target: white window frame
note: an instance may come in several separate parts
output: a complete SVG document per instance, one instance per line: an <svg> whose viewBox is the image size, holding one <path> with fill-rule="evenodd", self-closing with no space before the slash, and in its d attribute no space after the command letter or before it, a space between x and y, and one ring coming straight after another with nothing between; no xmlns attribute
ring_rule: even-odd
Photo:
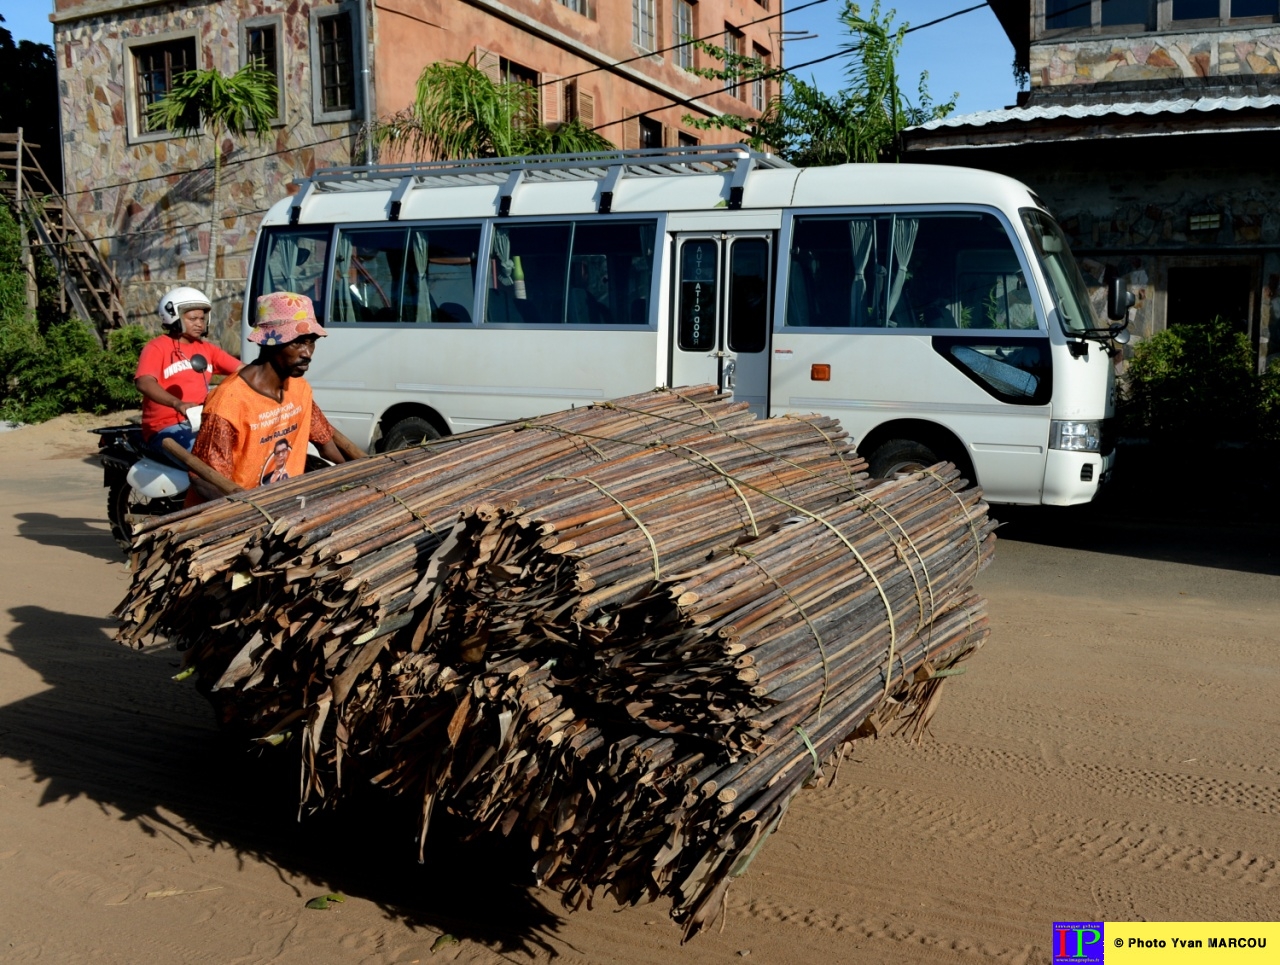
<svg viewBox="0 0 1280 965"><path fill-rule="evenodd" d="M362 75L365 55L365 38L361 35L358 9L355 3L349 1L341 3L313 8L310 13L309 31L311 84L312 88L312 124L347 122L363 118L364 114ZM353 95L351 108L334 111L325 111L323 104L323 86L319 24L322 19L342 14L349 18L352 40Z"/></svg>
<svg viewBox="0 0 1280 965"><path fill-rule="evenodd" d="M130 144L146 143L189 136L173 129L145 131L145 119L139 116L137 81L137 68L134 49L189 39L195 43L195 66L200 69L203 54L198 31L191 29L157 34L150 34L125 40L123 47L123 65L127 139Z"/></svg>
<svg viewBox="0 0 1280 965"><path fill-rule="evenodd" d="M639 50L651 53L658 48L658 0L632 0L632 44Z"/></svg>
<svg viewBox="0 0 1280 965"><path fill-rule="evenodd" d="M691 0L672 0L673 31L672 44L679 44L673 52L673 61L676 66L685 70L691 70L695 65L695 50L691 42L684 42L684 37L696 38L696 3ZM681 14L687 12L687 23L682 23Z"/></svg>
<svg viewBox="0 0 1280 965"><path fill-rule="evenodd" d="M271 121L272 126L283 126L288 113L288 93L285 83L286 69L283 38L284 26L282 18L278 15L249 18L239 23L240 50L240 64L243 66L249 63L249 30L265 27L275 27L277 101L279 112Z"/></svg>

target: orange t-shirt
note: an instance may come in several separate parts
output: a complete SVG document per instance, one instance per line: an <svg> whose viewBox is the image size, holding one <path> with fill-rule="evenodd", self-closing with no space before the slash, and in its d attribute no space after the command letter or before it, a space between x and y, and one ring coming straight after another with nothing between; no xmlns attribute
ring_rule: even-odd
<svg viewBox="0 0 1280 965"><path fill-rule="evenodd" d="M206 403L193 454L246 490L302 475L305 469L308 441L321 446L333 439L334 429L313 401L311 388L304 378L287 379L281 402L258 393L238 374L229 378L210 395Z"/></svg>

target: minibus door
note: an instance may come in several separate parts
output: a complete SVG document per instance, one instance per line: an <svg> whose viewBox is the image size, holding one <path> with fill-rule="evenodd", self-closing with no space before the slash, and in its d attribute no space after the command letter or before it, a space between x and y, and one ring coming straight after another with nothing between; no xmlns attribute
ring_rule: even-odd
<svg viewBox="0 0 1280 965"><path fill-rule="evenodd" d="M711 383L750 405L752 411L760 418L768 416L769 352L773 237L767 232L719 232L675 235L676 244L671 379L671 385Z"/></svg>

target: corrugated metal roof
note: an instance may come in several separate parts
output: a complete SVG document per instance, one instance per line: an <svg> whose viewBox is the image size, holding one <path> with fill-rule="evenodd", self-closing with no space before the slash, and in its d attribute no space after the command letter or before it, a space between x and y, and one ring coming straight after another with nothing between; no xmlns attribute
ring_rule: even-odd
<svg viewBox="0 0 1280 965"><path fill-rule="evenodd" d="M1280 106L1280 95L1221 97L1192 99L1184 98L1144 102L1081 104L1066 106L1044 106L984 111L944 118L913 127L907 130L939 130L945 128L981 127L1012 122L1046 121L1062 118L1083 119L1119 116L1182 114L1193 112L1211 113L1221 111L1233 112L1248 109L1265 109Z"/></svg>

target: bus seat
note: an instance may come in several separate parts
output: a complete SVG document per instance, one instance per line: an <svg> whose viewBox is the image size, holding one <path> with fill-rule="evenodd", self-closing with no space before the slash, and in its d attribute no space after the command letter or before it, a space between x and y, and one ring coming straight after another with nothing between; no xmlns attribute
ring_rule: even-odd
<svg viewBox="0 0 1280 965"><path fill-rule="evenodd" d="M568 324L589 325L607 324L610 320L606 317L603 307L584 287L572 286L569 290L567 310L567 320Z"/></svg>
<svg viewBox="0 0 1280 965"><path fill-rule="evenodd" d="M470 310L457 302L445 302L435 307L432 314L432 321L439 323L461 323L470 324L472 320Z"/></svg>

